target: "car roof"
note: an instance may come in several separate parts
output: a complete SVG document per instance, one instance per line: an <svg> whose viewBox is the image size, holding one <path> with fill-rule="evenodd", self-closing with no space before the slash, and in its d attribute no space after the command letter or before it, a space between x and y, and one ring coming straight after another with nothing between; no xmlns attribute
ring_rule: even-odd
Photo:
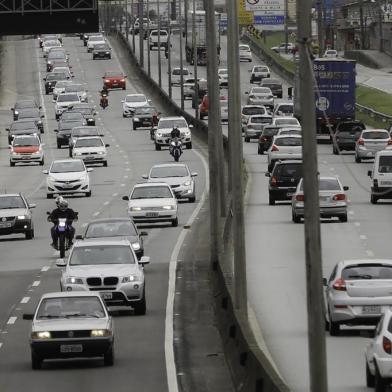
<svg viewBox="0 0 392 392"><path fill-rule="evenodd" d="M90 291L64 291L62 292L56 292L46 293L42 295L41 299L53 298L64 297L100 297L100 295L98 292Z"/></svg>
<svg viewBox="0 0 392 392"><path fill-rule="evenodd" d="M21 194L19 193L3 193L5 194L0 194L0 197L15 196L21 196Z"/></svg>
<svg viewBox="0 0 392 392"><path fill-rule="evenodd" d="M141 93L133 93L131 94L127 94L126 97L128 97L133 96L131 97L137 96L141 96L146 97L145 94Z"/></svg>
<svg viewBox="0 0 392 392"><path fill-rule="evenodd" d="M157 164L153 165L151 169L153 168L162 167L178 167L182 166L183 167L187 167L187 164L183 163L168 163L164 164Z"/></svg>
<svg viewBox="0 0 392 392"><path fill-rule="evenodd" d="M134 185L134 188L151 187L157 187L162 186L169 187L171 189L169 185L165 182L146 182L144 183L138 183Z"/></svg>
<svg viewBox="0 0 392 392"><path fill-rule="evenodd" d="M129 240L123 237L119 237L118 239L114 239L108 240L104 238L106 237L102 237L97 240L98 239L89 239L77 240L74 245L73 249L76 248L80 247L93 246L114 246L112 245L121 246L130 246L130 244Z"/></svg>
<svg viewBox="0 0 392 392"><path fill-rule="evenodd" d="M344 260L340 261L340 265L341 263L344 267L347 266L357 264L373 264L371 263L380 264L388 264L392 265L392 259L352 259L348 260Z"/></svg>
<svg viewBox="0 0 392 392"><path fill-rule="evenodd" d="M278 160L275 164L275 165L279 164L279 165L296 164L302 164L303 162L302 160L298 159L293 159L291 160Z"/></svg>
<svg viewBox="0 0 392 392"><path fill-rule="evenodd" d="M186 119L182 116L170 116L172 117L168 116L170 117L162 117L161 116L160 121L163 120L174 120L181 119L185 120Z"/></svg>
<svg viewBox="0 0 392 392"><path fill-rule="evenodd" d="M72 161L79 162L79 161L83 162L82 159L74 158L70 158L68 159L63 159L53 160L52 163L68 162Z"/></svg>
<svg viewBox="0 0 392 392"><path fill-rule="evenodd" d="M298 138L302 139L302 136L301 135L291 134L287 134L283 135L277 135L276 134L275 139L286 138L290 137L291 138Z"/></svg>
<svg viewBox="0 0 392 392"><path fill-rule="evenodd" d="M87 226L91 224L99 223L103 223L116 221L127 222L133 223L132 219L131 218L123 217L114 217L112 218L106 218L96 219L91 221L87 223Z"/></svg>

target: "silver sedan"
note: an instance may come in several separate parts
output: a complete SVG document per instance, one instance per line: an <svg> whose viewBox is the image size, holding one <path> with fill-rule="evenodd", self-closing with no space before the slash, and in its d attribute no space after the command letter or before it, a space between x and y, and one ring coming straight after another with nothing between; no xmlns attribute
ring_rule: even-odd
<svg viewBox="0 0 392 392"><path fill-rule="evenodd" d="M376 151L384 150L388 145L392 144L392 141L388 131L384 129L375 129L371 130L363 130L359 138L356 143L355 148L355 162L360 163L362 159L374 159Z"/></svg>
<svg viewBox="0 0 392 392"><path fill-rule="evenodd" d="M347 222L347 199L346 192L349 188L347 186L343 186L337 176L323 176L319 178L319 190L320 216L323 218L327 218L338 217L341 222ZM304 202L303 179L301 179L292 198L292 221L299 224L302 218L304 218Z"/></svg>

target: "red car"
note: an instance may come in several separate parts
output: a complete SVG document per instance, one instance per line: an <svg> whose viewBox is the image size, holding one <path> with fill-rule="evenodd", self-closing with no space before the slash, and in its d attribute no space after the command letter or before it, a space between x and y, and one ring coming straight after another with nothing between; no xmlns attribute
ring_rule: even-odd
<svg viewBox="0 0 392 392"><path fill-rule="evenodd" d="M102 76L103 81L103 85L108 89L120 88L124 90L126 89L126 85L125 78L128 77L121 72L119 71L106 71L103 77Z"/></svg>

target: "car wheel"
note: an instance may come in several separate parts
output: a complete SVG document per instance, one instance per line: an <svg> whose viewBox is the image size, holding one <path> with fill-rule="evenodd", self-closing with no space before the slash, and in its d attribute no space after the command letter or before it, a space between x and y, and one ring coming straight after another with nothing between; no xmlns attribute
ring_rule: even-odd
<svg viewBox="0 0 392 392"><path fill-rule="evenodd" d="M86 192L86 197L91 197L92 193L91 190L88 192Z"/></svg>
<svg viewBox="0 0 392 392"><path fill-rule="evenodd" d="M387 379L382 378L376 366L375 381L375 386L374 384L375 389L375 392L385 392L387 388Z"/></svg>
<svg viewBox="0 0 392 392"><path fill-rule="evenodd" d="M355 158L355 162L357 163L361 163L361 158L356 155Z"/></svg>
<svg viewBox="0 0 392 392"><path fill-rule="evenodd" d="M333 148L333 153L334 155L338 155L338 151L336 147L334 145Z"/></svg>
<svg viewBox="0 0 392 392"><path fill-rule="evenodd" d="M103 167L108 167L108 162L106 161L103 162Z"/></svg>
<svg viewBox="0 0 392 392"><path fill-rule="evenodd" d="M252 77L250 80L251 85L254 81L254 78Z"/></svg>
<svg viewBox="0 0 392 392"><path fill-rule="evenodd" d="M376 204L378 200L378 198L373 194L371 194L371 200L370 198L371 204Z"/></svg>
<svg viewBox="0 0 392 392"><path fill-rule="evenodd" d="M111 59L111 55L110 56L109 54L108 59Z"/></svg>
<svg viewBox="0 0 392 392"><path fill-rule="evenodd" d="M275 205L275 200L270 194L269 197L269 205Z"/></svg>
<svg viewBox="0 0 392 392"><path fill-rule="evenodd" d="M39 163L39 165L43 166L44 164L44 159L42 159Z"/></svg>
<svg viewBox="0 0 392 392"><path fill-rule="evenodd" d="M366 364L366 384L368 388L373 388L375 385L375 376L372 375L369 368L367 361Z"/></svg>
<svg viewBox="0 0 392 392"><path fill-rule="evenodd" d="M177 227L178 225L178 218L177 217L172 221L172 225L173 227Z"/></svg>
<svg viewBox="0 0 392 392"><path fill-rule="evenodd" d="M133 121L132 129L135 130L137 129L137 127L135 123Z"/></svg>
<svg viewBox="0 0 392 392"><path fill-rule="evenodd" d="M271 173L274 166L274 164L269 164L268 167L268 172L270 172Z"/></svg>
<svg viewBox="0 0 392 392"><path fill-rule="evenodd" d="M139 316L140 315L145 315L146 313L146 303L145 294L143 291L143 299L137 302L139 303L135 304L134 305L134 314Z"/></svg>
<svg viewBox="0 0 392 392"><path fill-rule="evenodd" d="M249 143L250 142L250 138L249 137L245 137L244 140L245 142Z"/></svg>
<svg viewBox="0 0 392 392"><path fill-rule="evenodd" d="M124 118L128 117L126 116L125 113L122 114L123 118Z"/></svg>
<svg viewBox="0 0 392 392"><path fill-rule="evenodd" d="M155 150L160 151L161 149L161 145L160 145L157 143L155 143Z"/></svg>
<svg viewBox="0 0 392 392"><path fill-rule="evenodd" d="M47 199L53 199L53 194L47 194Z"/></svg>
<svg viewBox="0 0 392 392"><path fill-rule="evenodd" d="M122 90L125 90L126 88L125 84L122 88Z"/></svg>
<svg viewBox="0 0 392 392"><path fill-rule="evenodd" d="M93 56L93 60L97 59L95 58L97 57Z"/></svg>
<svg viewBox="0 0 392 392"><path fill-rule="evenodd" d="M189 200L190 203L194 203L196 199L195 196L194 197L190 197Z"/></svg>
<svg viewBox="0 0 392 392"><path fill-rule="evenodd" d="M297 216L293 211L292 213L292 221L295 223L299 223L301 222L301 218Z"/></svg>
<svg viewBox="0 0 392 392"><path fill-rule="evenodd" d="M329 316L329 328L330 336L339 336L340 334L340 327L339 323L335 322L332 321L331 316Z"/></svg>
<svg viewBox="0 0 392 392"><path fill-rule="evenodd" d="M341 222L347 222L347 214L346 214L339 216L340 223Z"/></svg>
<svg viewBox="0 0 392 392"><path fill-rule="evenodd" d="M259 155L263 155L264 154L264 150L259 146L258 147L258 153Z"/></svg>
<svg viewBox="0 0 392 392"><path fill-rule="evenodd" d="M188 142L190 143L186 143L186 148L188 149L192 149L192 142Z"/></svg>
<svg viewBox="0 0 392 392"><path fill-rule="evenodd" d="M60 142L57 142L57 149L61 149L61 145L62 146Z"/></svg>
<svg viewBox="0 0 392 392"><path fill-rule="evenodd" d="M33 370L37 370L41 369L42 365L42 358L41 358L32 352L31 355L31 360L32 368Z"/></svg>
<svg viewBox="0 0 392 392"><path fill-rule="evenodd" d="M30 240L34 238L34 229L32 229L30 230L25 232L25 239Z"/></svg>
<svg viewBox="0 0 392 392"><path fill-rule="evenodd" d="M114 362L114 348L113 343L112 345L108 351L104 354L104 365L107 366L113 366Z"/></svg>
<svg viewBox="0 0 392 392"><path fill-rule="evenodd" d="M15 162L10 161L10 167L14 167L15 166Z"/></svg>

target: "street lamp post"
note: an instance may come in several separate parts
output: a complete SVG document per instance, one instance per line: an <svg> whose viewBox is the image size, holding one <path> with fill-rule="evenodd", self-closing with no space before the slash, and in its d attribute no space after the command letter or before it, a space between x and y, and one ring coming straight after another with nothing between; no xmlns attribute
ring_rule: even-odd
<svg viewBox="0 0 392 392"><path fill-rule="evenodd" d="M170 0L168 0L168 5L167 3L168 9L168 16L167 14L168 22L168 44L167 49L168 69L168 81L169 97L172 98L172 78L171 71L172 73L171 66L171 33L172 35L170 20Z"/></svg>
<svg viewBox="0 0 392 392"><path fill-rule="evenodd" d="M195 0L193 0L192 17L192 42L193 54L194 76L194 90L195 98L194 96L195 108L195 117L199 119L199 84L197 78L198 80L198 71L197 64L198 58L196 44L196 9Z"/></svg>
<svg viewBox="0 0 392 392"><path fill-rule="evenodd" d="M161 27L160 8L160 0L157 0L157 7L158 27L158 54L157 52L158 60L158 82L160 89L162 85L162 76L161 57L161 34L160 36L161 31Z"/></svg>
<svg viewBox="0 0 392 392"><path fill-rule="evenodd" d="M151 77L151 61L150 46L148 41L147 50L147 58L148 66L147 64L148 70L148 76ZM149 8L149 0L147 0L147 31L148 31L147 35L150 35L148 34L150 31L150 27ZM148 37L147 40L149 39Z"/></svg>
<svg viewBox="0 0 392 392"><path fill-rule="evenodd" d="M183 32L182 25L182 9L181 4L182 6L182 0L179 0L179 17L178 17L180 29L179 30L180 35L179 39L180 49L180 68L182 71L183 67L183 60L182 33ZM181 109L184 110L184 89L183 85L184 79L182 72L181 72L180 76L180 80L181 104Z"/></svg>
<svg viewBox="0 0 392 392"><path fill-rule="evenodd" d="M134 19L136 18L133 18L132 23L133 23L132 30L132 49L134 55L135 53L135 29L134 27L135 21ZM132 15L133 17L134 5L134 0L131 0L131 9Z"/></svg>

